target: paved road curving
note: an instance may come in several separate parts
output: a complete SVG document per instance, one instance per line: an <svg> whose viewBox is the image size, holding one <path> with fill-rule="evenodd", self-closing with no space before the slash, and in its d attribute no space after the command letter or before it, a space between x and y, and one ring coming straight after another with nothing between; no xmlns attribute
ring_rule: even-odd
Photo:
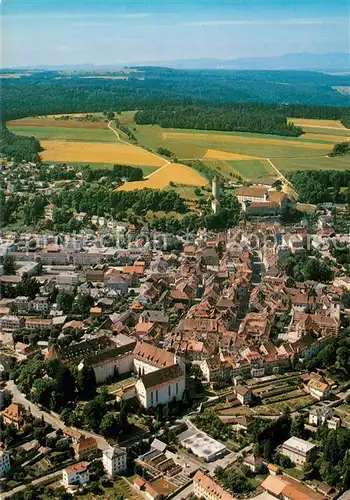
<svg viewBox="0 0 350 500"><path fill-rule="evenodd" d="M23 405L30 410L34 417L39 418L43 417L46 422L56 429L66 430L67 426L63 423L57 415L43 411L37 406L28 400L25 395L20 392L14 381L11 380L6 383L6 388L12 392L13 396L13 402L19 403ZM80 433L88 437L93 437L96 441L99 449L102 450L107 449L109 445L107 441L100 435L84 430L78 429Z"/></svg>

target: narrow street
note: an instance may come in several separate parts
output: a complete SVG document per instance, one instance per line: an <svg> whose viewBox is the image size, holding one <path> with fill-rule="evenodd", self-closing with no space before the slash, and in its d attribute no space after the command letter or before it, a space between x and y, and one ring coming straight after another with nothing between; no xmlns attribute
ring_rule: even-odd
<svg viewBox="0 0 350 500"><path fill-rule="evenodd" d="M46 422L56 429L66 430L67 428L57 415L40 410L38 407L27 399L24 394L21 393L14 382L11 380L6 383L6 388L12 392L13 396L13 402L15 402L23 405L30 410L34 417L39 418L43 417ZM100 435L84 430L78 429L81 433L87 437L93 437L96 441L99 449L102 450L106 449L109 446L106 440Z"/></svg>

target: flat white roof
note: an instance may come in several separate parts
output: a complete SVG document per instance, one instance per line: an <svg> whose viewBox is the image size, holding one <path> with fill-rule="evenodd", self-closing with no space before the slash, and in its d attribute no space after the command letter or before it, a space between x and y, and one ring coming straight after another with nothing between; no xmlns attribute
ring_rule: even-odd
<svg viewBox="0 0 350 500"><path fill-rule="evenodd" d="M305 453L309 452L309 451L315 447L315 445L309 442L297 437L292 436L291 438L284 442L282 446L292 448L300 452Z"/></svg>
<svg viewBox="0 0 350 500"><path fill-rule="evenodd" d="M203 432L197 431L181 440L181 444L186 447L191 449L194 454L204 458L208 458L214 455L224 451L227 449L226 446L212 438Z"/></svg>

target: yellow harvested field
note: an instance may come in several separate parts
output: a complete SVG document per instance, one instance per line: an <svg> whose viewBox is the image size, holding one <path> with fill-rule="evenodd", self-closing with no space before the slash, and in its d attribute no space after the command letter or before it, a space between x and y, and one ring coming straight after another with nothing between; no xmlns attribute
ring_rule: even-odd
<svg viewBox="0 0 350 500"><path fill-rule="evenodd" d="M152 189L163 189L167 187L171 181L177 183L184 185L197 186L204 186L208 184L208 181L195 170L183 164L170 163L151 174L143 181L129 182L118 188L118 190L125 191L130 191L147 188Z"/></svg>
<svg viewBox="0 0 350 500"><path fill-rule="evenodd" d="M161 167L165 164L165 160L157 156L132 145L128 145L120 143L88 142L62 141L49 141L42 140L41 144L44 150L40 155L43 161L64 162L103 163L120 164Z"/></svg>
<svg viewBox="0 0 350 500"><path fill-rule="evenodd" d="M312 143L295 140L277 139L272 138L254 137L231 135L215 134L187 133L171 132L163 134L166 139L189 140L203 140L208 141L208 139L218 142L223 142L223 149L226 143L228 145L235 143L236 144L252 144L265 145L286 146L326 150L330 147L326 144Z"/></svg>
<svg viewBox="0 0 350 500"><path fill-rule="evenodd" d="M294 118L288 118L288 120L293 122L295 125L300 126L304 126L322 128L330 128L345 129L345 128L342 123L338 120L330 120L316 119Z"/></svg>
<svg viewBox="0 0 350 500"><path fill-rule="evenodd" d="M210 149L209 148L204 157L204 159L208 159L209 160L213 159L222 160L246 160L259 159L261 158L255 156L251 156L234 153L218 150Z"/></svg>
<svg viewBox="0 0 350 500"><path fill-rule="evenodd" d="M302 137L306 139L314 140L318 140L323 141L321 140L330 141L336 143L338 143L342 141L350 140L350 130L348 138L345 134L345 136L335 135L320 133L315 133L309 132L311 133L305 133Z"/></svg>

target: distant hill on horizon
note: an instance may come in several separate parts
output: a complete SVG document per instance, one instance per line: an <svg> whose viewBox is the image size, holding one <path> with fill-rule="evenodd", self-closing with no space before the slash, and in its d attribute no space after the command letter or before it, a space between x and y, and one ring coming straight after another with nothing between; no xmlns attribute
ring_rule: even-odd
<svg viewBox="0 0 350 500"><path fill-rule="evenodd" d="M160 61L138 61L104 65L98 65L90 63L82 64L52 65L40 65L21 68L7 68L12 70L19 69L70 70L78 70L119 69L127 67L142 67L146 66L161 67L167 67L177 69L211 69L216 70L220 69L235 70L293 70L350 73L350 53L333 52L331 53L318 54L312 53L297 53L266 57L256 57L229 59L219 59L215 58L201 59L184 59ZM2 71L6 71L5 67Z"/></svg>

